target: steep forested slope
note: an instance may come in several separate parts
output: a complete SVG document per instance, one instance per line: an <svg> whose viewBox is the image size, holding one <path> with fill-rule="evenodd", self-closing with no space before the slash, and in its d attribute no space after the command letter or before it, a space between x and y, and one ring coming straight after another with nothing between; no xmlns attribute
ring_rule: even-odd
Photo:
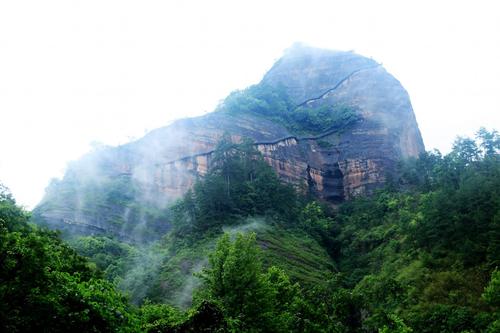
<svg viewBox="0 0 500 333"><path fill-rule="evenodd" d="M368 313L366 324L374 328L379 326L384 319L396 315L418 332L444 332L483 331L495 318L496 305L482 295L493 271L498 267L500 258L500 179L499 140L498 135L482 130L478 133L480 145L469 139L460 138L456 141L452 153L443 157L437 152L424 154L417 160L406 161L401 169L401 176L391 189L382 192L372 198L358 199L341 207L336 217L338 233L336 237L339 268L344 274L346 284L362 297L364 306ZM498 322L489 329L498 329Z"/></svg>

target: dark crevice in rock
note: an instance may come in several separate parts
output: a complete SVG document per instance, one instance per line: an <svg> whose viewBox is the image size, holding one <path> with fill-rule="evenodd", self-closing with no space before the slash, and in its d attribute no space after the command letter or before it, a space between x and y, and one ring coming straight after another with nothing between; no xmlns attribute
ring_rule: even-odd
<svg viewBox="0 0 500 333"><path fill-rule="evenodd" d="M323 176L323 198L328 201L334 203L339 203L344 201L344 188L343 179L344 175L340 169L338 163L335 163L331 169L326 170Z"/></svg>
<svg viewBox="0 0 500 333"><path fill-rule="evenodd" d="M317 191L316 184L311 174L311 168L309 164L308 164L306 169L307 179L307 188L308 188L311 195L315 195L317 194L316 191Z"/></svg>

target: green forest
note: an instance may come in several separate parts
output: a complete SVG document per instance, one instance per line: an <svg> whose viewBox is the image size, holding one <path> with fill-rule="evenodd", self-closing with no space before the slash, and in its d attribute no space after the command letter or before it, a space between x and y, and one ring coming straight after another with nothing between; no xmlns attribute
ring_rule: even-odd
<svg viewBox="0 0 500 333"><path fill-rule="evenodd" d="M302 189L282 183L250 141L235 143L227 135L220 141L214 154L213 167L180 200L163 212L173 226L158 239L147 243L131 242L104 236L61 237L60 233L48 230L34 223L31 213L19 206L7 188L0 187L0 331L7 332L394 332L500 332L500 137L497 132L480 129L475 138L457 138L449 155L436 151L424 153L419 158L401 161L397 172L389 179L385 188L368 197L360 197L334 207L317 201ZM307 131L325 130L337 120L320 125L313 122L300 129ZM229 108L234 95L221 107ZM305 123L298 118L293 124Z"/></svg>

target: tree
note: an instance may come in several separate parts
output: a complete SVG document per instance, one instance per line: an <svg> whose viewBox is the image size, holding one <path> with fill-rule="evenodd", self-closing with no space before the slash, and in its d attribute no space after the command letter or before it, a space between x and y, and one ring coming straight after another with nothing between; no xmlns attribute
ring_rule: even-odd
<svg viewBox="0 0 500 333"><path fill-rule="evenodd" d="M480 152L475 141L473 139L461 137L458 137L453 144L451 156L455 158L457 162L467 165L471 164L473 162L479 160Z"/></svg>
<svg viewBox="0 0 500 333"><path fill-rule="evenodd" d="M496 130L492 130L491 132L487 130L483 127L481 127L476 134L476 138L480 141L480 147L482 148L484 156L491 156L498 155L500 151L500 136Z"/></svg>
<svg viewBox="0 0 500 333"><path fill-rule="evenodd" d="M230 329L245 332L285 332L290 321L287 311L296 291L283 271L273 267L269 269L267 273L262 270L261 249L257 246L255 233L245 234L238 234L233 243L230 239L230 235L226 233L221 238L217 244L215 251L209 257L210 266L203 271L201 275L204 283L202 296L220 302Z"/></svg>
<svg viewBox="0 0 500 333"><path fill-rule="evenodd" d="M174 207L177 232L192 232L201 234L209 230L219 228L223 225L231 224L239 219L257 214L264 215L270 213L280 215L284 221L292 222L296 220L298 213L297 194L291 185L283 184L274 171L264 160L251 140L245 138L239 143L233 143L229 135L225 133L214 152L209 171L205 176L197 181L193 187L192 191L188 191L180 202Z"/></svg>

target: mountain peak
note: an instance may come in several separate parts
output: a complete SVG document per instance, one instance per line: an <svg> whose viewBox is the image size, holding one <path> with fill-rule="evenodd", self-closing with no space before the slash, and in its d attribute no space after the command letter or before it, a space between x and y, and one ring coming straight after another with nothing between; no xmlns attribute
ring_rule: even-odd
<svg viewBox="0 0 500 333"><path fill-rule="evenodd" d="M272 67L264 76L262 83L272 86L280 86L285 88L292 99L295 103L300 104L309 99L313 98L334 87L340 82L355 73L361 70L373 68L380 66L376 61L362 56L350 51L340 51L316 48L298 43L285 50L284 54Z"/></svg>

